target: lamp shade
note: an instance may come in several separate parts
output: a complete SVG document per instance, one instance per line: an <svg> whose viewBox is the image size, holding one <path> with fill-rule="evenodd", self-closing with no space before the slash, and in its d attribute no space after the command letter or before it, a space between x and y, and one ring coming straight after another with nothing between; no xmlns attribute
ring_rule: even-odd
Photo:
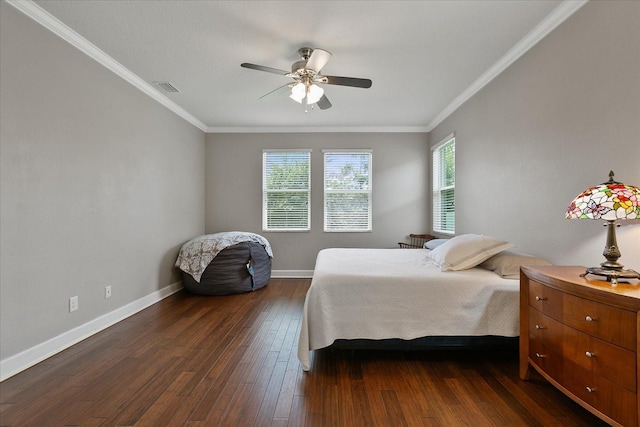
<svg viewBox="0 0 640 427"><path fill-rule="evenodd" d="M640 188L623 184L614 180L614 173L612 170L609 175L609 181L594 187L590 187L577 196L571 203L566 212L566 218L572 219L576 218L597 219L606 221L607 231L607 237L603 255L607 259L597 267L587 268L582 277L591 274L605 277L613 285L617 284L619 278L626 279L640 279L640 273L630 269L624 269L623 265L617 262L621 255L617 242L615 231L617 220L640 219Z"/></svg>
<svg viewBox="0 0 640 427"><path fill-rule="evenodd" d="M308 94L307 95L308 103L311 104L317 103L323 95L324 93L324 89L315 84L313 84L309 86Z"/></svg>
<svg viewBox="0 0 640 427"><path fill-rule="evenodd" d="M304 82L300 82L293 86L291 91L290 98L294 100L299 103L302 103L306 96L306 104L314 104L318 102L324 93L324 89L315 84L305 84Z"/></svg>
<svg viewBox="0 0 640 427"><path fill-rule="evenodd" d="M293 86L292 91L290 97L292 99L299 103L302 103L302 101L306 95L306 88L305 84L300 82Z"/></svg>
<svg viewBox="0 0 640 427"><path fill-rule="evenodd" d="M590 187L577 196L571 203L566 212L566 218L573 219L577 218L598 219L612 221L623 219L640 219L640 188L613 181L613 172L611 172L609 181L594 187Z"/></svg>

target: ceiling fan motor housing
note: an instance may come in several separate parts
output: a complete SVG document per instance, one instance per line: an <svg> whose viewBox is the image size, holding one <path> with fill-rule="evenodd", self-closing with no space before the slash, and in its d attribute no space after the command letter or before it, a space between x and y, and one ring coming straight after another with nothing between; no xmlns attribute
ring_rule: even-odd
<svg viewBox="0 0 640 427"><path fill-rule="evenodd" d="M308 47L303 47L298 50L299 55L303 58L305 62L308 60L311 55L313 51L313 49Z"/></svg>
<svg viewBox="0 0 640 427"><path fill-rule="evenodd" d="M295 62L292 64L291 71L292 73L296 73L300 72L305 69L307 62L307 60L302 60Z"/></svg>

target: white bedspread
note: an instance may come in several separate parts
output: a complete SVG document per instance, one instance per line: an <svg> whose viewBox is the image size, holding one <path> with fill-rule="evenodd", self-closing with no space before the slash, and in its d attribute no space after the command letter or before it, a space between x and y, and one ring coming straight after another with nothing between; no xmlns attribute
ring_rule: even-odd
<svg viewBox="0 0 640 427"><path fill-rule="evenodd" d="M461 271L442 272L426 260L429 249L351 249L333 248L323 250L318 254L313 278L304 303L302 325L299 340L298 357L305 371L310 369L310 351L328 346L338 339L375 339L398 338L408 340L426 336L480 336L491 335L513 337L519 335L519 282L502 278L490 271L478 268Z"/></svg>
<svg viewBox="0 0 640 427"><path fill-rule="evenodd" d="M203 272L220 251L230 246L243 242L255 242L261 244L269 256L273 258L273 253L270 245L266 238L260 235L248 232L230 231L199 236L189 241L182 246L175 264L176 267L189 274L199 283Z"/></svg>

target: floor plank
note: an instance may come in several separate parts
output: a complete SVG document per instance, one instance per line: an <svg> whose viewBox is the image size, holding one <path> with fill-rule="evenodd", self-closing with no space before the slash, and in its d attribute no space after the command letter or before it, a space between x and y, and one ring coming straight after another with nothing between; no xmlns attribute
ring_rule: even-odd
<svg viewBox="0 0 640 427"><path fill-rule="evenodd" d="M311 372L303 372L297 359L297 346L304 297L311 281L307 279L272 279L268 286L253 293L220 297L195 296L182 291L7 380L0 384L0 426L108 426L125 425L148 426L262 426L284 427L323 426L475 426L602 426L606 425L534 374L531 382L518 380L517 349L487 351L465 350L412 351L327 349L314 352Z"/></svg>

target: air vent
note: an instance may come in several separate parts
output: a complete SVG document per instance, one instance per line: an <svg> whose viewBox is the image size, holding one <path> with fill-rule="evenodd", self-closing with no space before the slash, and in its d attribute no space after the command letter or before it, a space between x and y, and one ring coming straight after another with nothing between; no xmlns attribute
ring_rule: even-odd
<svg viewBox="0 0 640 427"><path fill-rule="evenodd" d="M166 81L156 81L155 84L159 86L162 90L168 93L177 93L181 92L170 82Z"/></svg>

